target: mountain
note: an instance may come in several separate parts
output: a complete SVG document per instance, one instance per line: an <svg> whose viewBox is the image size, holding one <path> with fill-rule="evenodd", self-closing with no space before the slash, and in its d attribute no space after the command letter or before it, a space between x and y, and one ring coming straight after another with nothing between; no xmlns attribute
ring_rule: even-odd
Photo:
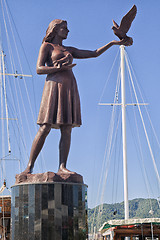
<svg viewBox="0 0 160 240"><path fill-rule="evenodd" d="M96 231L101 227L103 223L109 220L116 219L124 219L124 201L120 203L110 204L106 204L100 205L92 209L88 209L88 222L89 232L91 232L91 227L93 223L93 230L95 226L96 227ZM160 209L159 202L155 199L148 199L138 198L129 201L129 214L130 218L143 218L156 217L160 218ZM151 208L153 211L152 215L151 213ZM116 211L116 213L114 216L114 211Z"/></svg>

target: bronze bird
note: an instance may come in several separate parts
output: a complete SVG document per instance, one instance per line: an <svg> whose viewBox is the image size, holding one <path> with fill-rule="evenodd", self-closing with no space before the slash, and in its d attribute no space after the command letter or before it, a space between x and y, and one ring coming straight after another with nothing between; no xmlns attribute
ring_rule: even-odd
<svg viewBox="0 0 160 240"><path fill-rule="evenodd" d="M137 8L136 5L134 5L127 14L123 17L121 21L120 26L113 20L113 24L114 26L112 28L114 33L120 40L125 39L126 39L130 42L133 43L133 39L132 38L127 36L126 34L129 30L131 26L132 22L133 21L135 17L137 12Z"/></svg>

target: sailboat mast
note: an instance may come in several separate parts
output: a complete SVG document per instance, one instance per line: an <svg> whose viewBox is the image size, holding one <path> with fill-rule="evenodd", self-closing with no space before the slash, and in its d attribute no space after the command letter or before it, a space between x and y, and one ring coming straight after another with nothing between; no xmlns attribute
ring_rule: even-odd
<svg viewBox="0 0 160 240"><path fill-rule="evenodd" d="M3 83L4 93L5 103L6 117L7 129L8 145L8 150L10 154L11 151L10 138L9 129L9 125L8 118L9 120L8 115L8 107L7 100L6 89L6 85L5 70L4 55L3 51L1 52L2 60L2 68L3 74L2 72L3 76Z"/></svg>
<svg viewBox="0 0 160 240"><path fill-rule="evenodd" d="M129 212L128 195L128 185L127 168L127 150L126 133L126 111L125 94L125 65L124 60L125 46L121 45L123 46L120 46L121 58L121 97L122 115L122 131L123 149L123 168L124 186L124 205L125 215L125 219L129 219Z"/></svg>

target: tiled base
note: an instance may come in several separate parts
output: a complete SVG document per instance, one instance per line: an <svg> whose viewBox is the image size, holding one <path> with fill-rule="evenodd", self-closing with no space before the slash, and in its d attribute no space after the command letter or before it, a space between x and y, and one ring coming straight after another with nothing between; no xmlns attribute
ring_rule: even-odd
<svg viewBox="0 0 160 240"><path fill-rule="evenodd" d="M11 214L11 218L12 240L85 240L87 237L87 212L86 208L87 202L87 191L86 185L82 184L70 183L44 183L40 184L23 184L16 185L12 187Z"/></svg>

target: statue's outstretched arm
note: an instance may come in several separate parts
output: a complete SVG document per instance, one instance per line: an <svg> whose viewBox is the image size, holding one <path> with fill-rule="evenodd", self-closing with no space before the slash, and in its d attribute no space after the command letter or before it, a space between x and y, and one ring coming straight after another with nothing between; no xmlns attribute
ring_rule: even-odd
<svg viewBox="0 0 160 240"><path fill-rule="evenodd" d="M71 48L71 52L73 57L78 59L91 58L97 57L99 56L111 47L111 46L116 45L124 45L128 46L131 44L126 41L128 40L124 40L118 41L114 40L105 45L101 47L94 51L88 50L83 50L75 48Z"/></svg>

